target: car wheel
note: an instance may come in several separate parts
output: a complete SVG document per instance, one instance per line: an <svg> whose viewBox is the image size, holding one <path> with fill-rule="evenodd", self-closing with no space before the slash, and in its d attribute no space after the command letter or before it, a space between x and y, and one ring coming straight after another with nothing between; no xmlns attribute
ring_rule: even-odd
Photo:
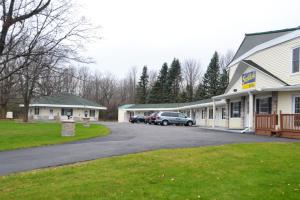
<svg viewBox="0 0 300 200"><path fill-rule="evenodd" d="M163 120L165 121L162 121L162 125L164 126L168 126L168 124L169 124L167 120Z"/></svg>
<svg viewBox="0 0 300 200"><path fill-rule="evenodd" d="M188 126L192 126L193 124L193 122L192 121L188 121L187 124Z"/></svg>

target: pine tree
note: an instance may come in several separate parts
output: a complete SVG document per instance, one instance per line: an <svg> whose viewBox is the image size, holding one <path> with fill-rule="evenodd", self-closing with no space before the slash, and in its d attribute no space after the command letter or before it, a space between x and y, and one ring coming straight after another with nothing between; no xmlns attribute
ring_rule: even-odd
<svg viewBox="0 0 300 200"><path fill-rule="evenodd" d="M143 69L142 74L138 83L137 89L136 100L137 103L143 104L147 103L148 86L149 81L149 77L147 71L147 66L144 66Z"/></svg>
<svg viewBox="0 0 300 200"><path fill-rule="evenodd" d="M164 89L164 96L165 102L179 102L180 100L180 84L182 80L181 67L180 63L178 59L174 59L170 67L168 74L166 86Z"/></svg>
<svg viewBox="0 0 300 200"><path fill-rule="evenodd" d="M205 98L210 98L217 95L221 94L220 91L219 86L220 88L220 73L219 56L217 52L215 52L211 60L203 79L203 85L205 93Z"/></svg>
<svg viewBox="0 0 300 200"><path fill-rule="evenodd" d="M195 100L202 100L206 98L205 91L203 83L199 83L199 84L196 91L195 96Z"/></svg>
<svg viewBox="0 0 300 200"><path fill-rule="evenodd" d="M149 103L163 103L164 101L164 88L166 87L168 72L168 67L167 63L164 63L159 73L159 75L150 92L149 97Z"/></svg>
<svg viewBox="0 0 300 200"><path fill-rule="evenodd" d="M222 69L222 73L220 75L220 85L219 89L218 94L222 94L225 93L226 88L228 87L229 81L229 76L227 71L224 67L224 69Z"/></svg>

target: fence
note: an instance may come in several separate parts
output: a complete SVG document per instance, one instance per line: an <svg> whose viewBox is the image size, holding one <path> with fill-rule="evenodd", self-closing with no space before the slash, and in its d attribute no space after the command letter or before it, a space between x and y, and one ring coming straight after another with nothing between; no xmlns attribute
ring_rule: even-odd
<svg viewBox="0 0 300 200"><path fill-rule="evenodd" d="M278 115L274 113L275 114L256 114L255 121L255 127L256 131L271 131L276 129L276 125L278 125Z"/></svg>
<svg viewBox="0 0 300 200"><path fill-rule="evenodd" d="M280 113L280 127L281 131L299 132L300 132L300 114L284 114Z"/></svg>

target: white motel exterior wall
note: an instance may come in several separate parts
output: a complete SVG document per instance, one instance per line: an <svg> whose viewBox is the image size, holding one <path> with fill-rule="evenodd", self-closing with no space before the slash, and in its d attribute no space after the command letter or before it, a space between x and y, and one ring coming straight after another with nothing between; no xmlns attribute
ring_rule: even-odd
<svg viewBox="0 0 300 200"><path fill-rule="evenodd" d="M39 114L37 115L35 115L35 108L33 107L31 108L30 108L28 116L29 116L29 119L38 120L44 120L48 121L55 120L63 120L67 119L67 116L62 116L61 113L62 108L52 107L39 107ZM73 113L72 118L76 121L82 121L82 118L85 117L86 110L91 121L98 121L99 111L100 110L81 108L71 108L73 109ZM90 110L95 110L95 117L90 117ZM53 115L51 115L50 110L53 110Z"/></svg>

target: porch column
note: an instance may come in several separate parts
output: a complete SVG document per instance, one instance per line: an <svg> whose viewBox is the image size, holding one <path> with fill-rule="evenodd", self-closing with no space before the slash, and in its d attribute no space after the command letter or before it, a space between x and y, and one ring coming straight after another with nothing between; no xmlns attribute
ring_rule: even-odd
<svg viewBox="0 0 300 200"><path fill-rule="evenodd" d="M249 93L249 124L248 122L249 126L249 130L251 131L254 130L253 124L254 118L254 98L252 93L250 91Z"/></svg>
<svg viewBox="0 0 300 200"><path fill-rule="evenodd" d="M229 128L230 113L230 99L226 99L226 127Z"/></svg>
<svg viewBox="0 0 300 200"><path fill-rule="evenodd" d="M212 128L215 128L215 116L216 106L214 98L213 101L213 117Z"/></svg>

